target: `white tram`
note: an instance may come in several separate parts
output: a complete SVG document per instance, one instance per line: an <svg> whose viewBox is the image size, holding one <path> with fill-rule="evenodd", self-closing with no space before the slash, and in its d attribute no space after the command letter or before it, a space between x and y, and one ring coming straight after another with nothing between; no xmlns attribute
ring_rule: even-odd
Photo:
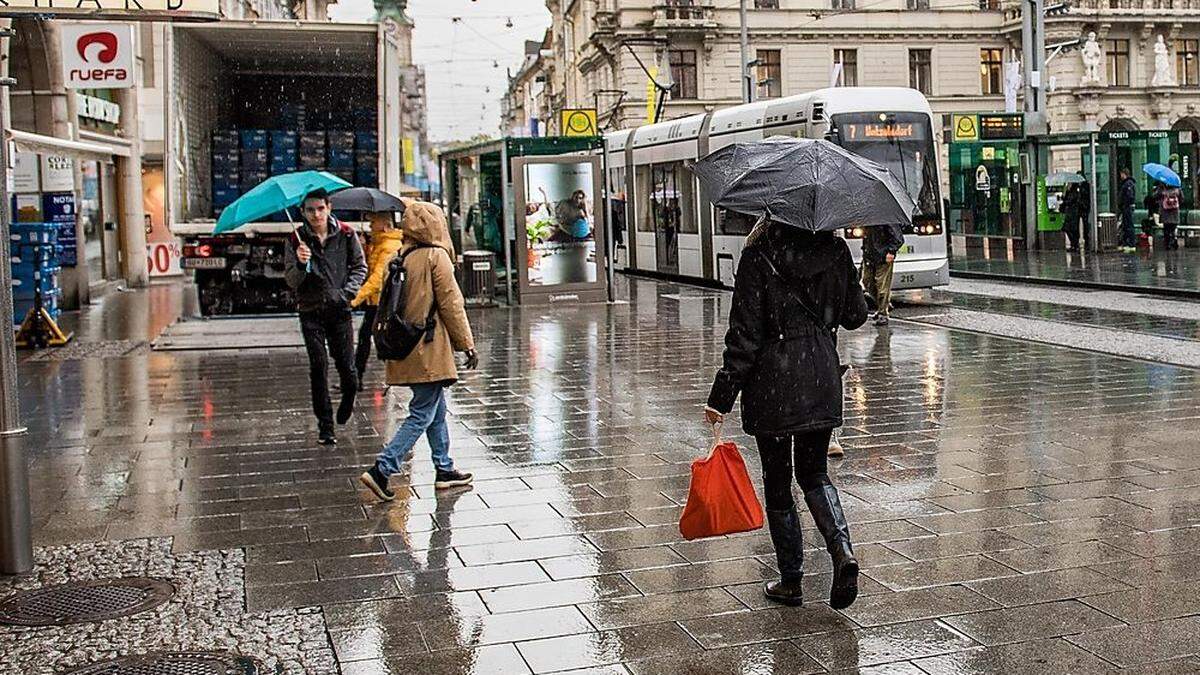
<svg viewBox="0 0 1200 675"><path fill-rule="evenodd" d="M616 197L624 196L624 249L616 262L626 270L731 286L744 241L753 223L743 216L718 209L701 196L698 183L686 164L729 144L780 135L829 139L860 155L885 165L906 185L919 208L911 223L904 224L906 244L897 258L894 280L895 289L916 289L948 284L949 277L933 112L924 96L913 88L841 87L748 104L606 135L605 144L608 190ZM861 227L842 232L859 262Z"/></svg>

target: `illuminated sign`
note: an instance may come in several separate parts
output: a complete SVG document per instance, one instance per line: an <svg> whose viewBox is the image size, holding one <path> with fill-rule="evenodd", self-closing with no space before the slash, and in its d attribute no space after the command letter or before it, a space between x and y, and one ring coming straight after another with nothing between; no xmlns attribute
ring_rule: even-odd
<svg viewBox="0 0 1200 675"><path fill-rule="evenodd" d="M593 107L584 109L562 109L561 114L561 121L560 125L561 135L569 137L590 137L598 135L597 112Z"/></svg>
<svg viewBox="0 0 1200 675"><path fill-rule="evenodd" d="M956 142L973 142L979 140L978 116L971 114L954 114L952 117L952 140Z"/></svg>
<svg viewBox="0 0 1200 675"><path fill-rule="evenodd" d="M153 20L157 21L184 20L211 20L220 18L220 0L0 0L0 17L10 17L28 15L83 18L109 18L127 21Z"/></svg>
<svg viewBox="0 0 1200 675"><path fill-rule="evenodd" d="M983 141L1006 140L1020 140L1025 137L1024 116L1021 112L1013 114L978 114L979 140Z"/></svg>
<svg viewBox="0 0 1200 675"><path fill-rule="evenodd" d="M917 124L909 123L897 124L877 123L869 124L845 124L846 133L844 139L848 141L871 139L909 140L913 139L924 138L924 134Z"/></svg>

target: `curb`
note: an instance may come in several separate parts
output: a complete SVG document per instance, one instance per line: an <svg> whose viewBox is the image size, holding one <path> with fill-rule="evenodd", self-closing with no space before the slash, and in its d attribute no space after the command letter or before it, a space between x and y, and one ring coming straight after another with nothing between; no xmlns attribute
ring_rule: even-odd
<svg viewBox="0 0 1200 675"><path fill-rule="evenodd" d="M951 269L949 274L953 278L973 279L1010 282L1037 285L1125 292L1146 295L1200 300L1200 289L1191 289L1152 287L1082 280L1049 279L1041 277L1021 276L979 271L963 271Z"/></svg>

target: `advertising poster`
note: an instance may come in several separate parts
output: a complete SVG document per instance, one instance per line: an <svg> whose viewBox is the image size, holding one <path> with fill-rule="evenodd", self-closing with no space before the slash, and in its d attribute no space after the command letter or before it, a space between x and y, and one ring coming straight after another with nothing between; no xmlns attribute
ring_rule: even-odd
<svg viewBox="0 0 1200 675"><path fill-rule="evenodd" d="M60 246L60 264L64 266L73 266L78 265L76 231L76 217L77 213L74 194L70 192L64 193L46 193L42 195L42 211L44 223L59 223L58 242Z"/></svg>
<svg viewBox="0 0 1200 675"><path fill-rule="evenodd" d="M525 183L527 190L525 220L528 282L532 286L550 286L575 283L594 283L597 279L596 246L594 235L594 210L597 196L593 194L592 163L585 162L577 164L548 163L526 165Z"/></svg>
<svg viewBox="0 0 1200 675"><path fill-rule="evenodd" d="M73 162L71 158L53 155L41 155L41 191L46 192L60 192L73 191L74 185Z"/></svg>

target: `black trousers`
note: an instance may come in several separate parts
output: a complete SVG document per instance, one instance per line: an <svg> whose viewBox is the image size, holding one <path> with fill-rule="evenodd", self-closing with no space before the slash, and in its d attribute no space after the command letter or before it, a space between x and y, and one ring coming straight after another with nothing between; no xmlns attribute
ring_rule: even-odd
<svg viewBox="0 0 1200 675"><path fill-rule="evenodd" d="M1178 243L1176 234L1178 225L1177 223L1171 223L1163 222L1162 225L1164 242L1164 246L1167 250L1178 249Z"/></svg>
<svg viewBox="0 0 1200 675"><path fill-rule="evenodd" d="M1120 220L1120 228L1119 245L1130 247L1136 246L1137 242L1134 221L1134 208L1122 209Z"/></svg>
<svg viewBox="0 0 1200 675"><path fill-rule="evenodd" d="M378 307L374 305L364 305L363 321L359 329L355 354L355 366L359 382L363 378L370 356L372 344L372 327Z"/></svg>
<svg viewBox="0 0 1200 675"><path fill-rule="evenodd" d="M785 511L794 507L792 488L793 475L803 491L807 492L831 483L827 471L827 452L832 430L811 431L784 437L756 436L763 472L766 510Z"/></svg>
<svg viewBox="0 0 1200 675"><path fill-rule="evenodd" d="M357 381L353 359L353 321L349 309L335 309L300 313L301 328L309 360L311 392L313 409L322 430L333 430L334 418L329 392L328 376L329 358L331 357L338 373L343 398L353 398L357 389Z"/></svg>

